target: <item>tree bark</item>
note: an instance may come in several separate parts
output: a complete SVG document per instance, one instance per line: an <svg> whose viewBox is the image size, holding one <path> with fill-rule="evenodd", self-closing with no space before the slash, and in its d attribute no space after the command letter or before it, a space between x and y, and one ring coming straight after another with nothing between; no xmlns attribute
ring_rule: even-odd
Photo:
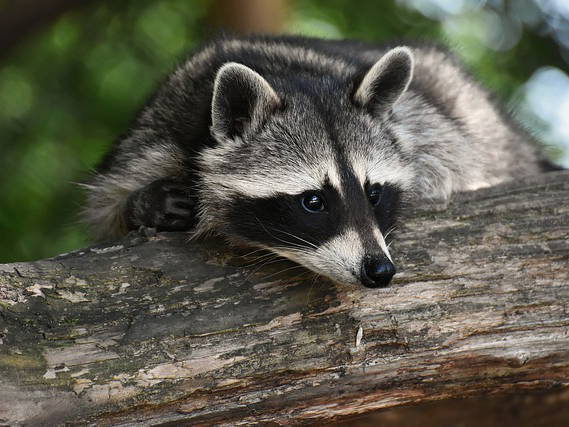
<svg viewBox="0 0 569 427"><path fill-rule="evenodd" d="M230 424L269 423L286 424L328 421L403 405L494 393L563 389L569 384L569 172L557 172L458 196L449 206L431 204L407 208L392 250L399 271L391 287L377 290L333 284L285 261L263 264L258 252L248 256L217 242L188 243L186 234L133 234L119 242L93 247L41 261L0 265L0 424L53 425L60 423L110 425L174 425L178 423Z"/></svg>
<svg viewBox="0 0 569 427"><path fill-rule="evenodd" d="M216 0L211 4L210 13L210 20L217 29L233 32L239 34L251 34L258 33L263 34L278 33L283 31L288 12L288 0Z"/></svg>

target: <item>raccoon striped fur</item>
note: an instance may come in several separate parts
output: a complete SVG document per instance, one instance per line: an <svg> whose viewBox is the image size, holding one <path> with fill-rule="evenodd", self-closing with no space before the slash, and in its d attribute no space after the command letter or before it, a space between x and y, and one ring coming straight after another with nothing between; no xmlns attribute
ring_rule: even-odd
<svg viewBox="0 0 569 427"><path fill-rule="evenodd" d="M171 74L137 116L127 134L114 145L87 186L87 200L82 217L99 239L116 237L144 225L161 230L192 230L194 234L216 233L235 243L269 249L337 282L375 287L387 286L396 271L386 240L394 227L400 202L405 198L448 199L453 193L478 189L541 171L541 158L531 137L514 124L492 101L490 96L447 50L429 44L379 45L288 36L276 37L257 36L246 38L222 37L205 44Z"/></svg>

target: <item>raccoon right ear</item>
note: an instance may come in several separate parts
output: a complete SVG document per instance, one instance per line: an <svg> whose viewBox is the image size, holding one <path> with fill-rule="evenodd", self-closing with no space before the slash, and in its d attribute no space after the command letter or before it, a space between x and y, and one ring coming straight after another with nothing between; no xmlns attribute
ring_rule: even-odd
<svg viewBox="0 0 569 427"><path fill-rule="evenodd" d="M215 78L212 98L211 117L212 123L211 134L219 139L234 139L257 129L279 104L279 98L271 86L261 75L244 65L232 62L224 64L219 70Z"/></svg>
<svg viewBox="0 0 569 427"><path fill-rule="evenodd" d="M410 49L406 47L398 47L389 51L378 60L369 70L363 78L354 96L354 101L373 115L380 115L389 111L391 107L395 104L407 89L412 79L414 62L412 53Z"/></svg>

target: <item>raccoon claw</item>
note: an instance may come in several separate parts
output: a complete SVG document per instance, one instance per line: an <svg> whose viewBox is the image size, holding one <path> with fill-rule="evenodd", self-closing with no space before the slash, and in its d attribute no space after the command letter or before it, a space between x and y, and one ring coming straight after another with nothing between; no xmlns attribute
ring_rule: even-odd
<svg viewBox="0 0 569 427"><path fill-rule="evenodd" d="M127 200L125 212L125 221L128 229L136 229L141 226L156 228L159 231L182 231L191 229L195 222L195 203L189 191L188 184L177 180L165 178L153 182L131 194Z"/></svg>

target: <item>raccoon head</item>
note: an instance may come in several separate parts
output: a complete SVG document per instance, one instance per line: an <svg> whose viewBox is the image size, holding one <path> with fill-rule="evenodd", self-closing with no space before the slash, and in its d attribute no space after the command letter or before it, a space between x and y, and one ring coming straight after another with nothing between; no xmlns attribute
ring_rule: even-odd
<svg viewBox="0 0 569 427"><path fill-rule="evenodd" d="M266 78L250 68L236 63L224 64L216 75L212 100L212 119L211 132L216 144L199 154L201 208L198 232L215 231L235 241L266 248L338 282L376 287L386 286L396 272L385 240L394 225L396 211L403 190L410 186L414 174L409 157L389 127L391 110L406 91L412 77L413 59L410 49L402 47L389 51L370 68L361 72L330 75L286 71L280 76L267 73Z"/></svg>

